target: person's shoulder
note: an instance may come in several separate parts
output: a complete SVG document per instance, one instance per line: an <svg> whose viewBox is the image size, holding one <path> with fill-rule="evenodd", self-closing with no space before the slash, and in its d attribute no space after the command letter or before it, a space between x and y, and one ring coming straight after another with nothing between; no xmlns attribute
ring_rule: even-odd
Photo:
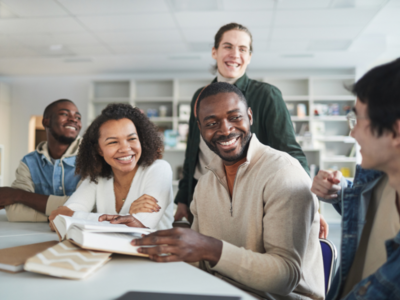
<svg viewBox="0 0 400 300"><path fill-rule="evenodd" d="M26 162L33 160L31 159L37 160L35 159L40 159L41 155L37 150L35 150L27 154L23 157L21 161L25 163L26 164L28 163Z"/></svg>
<svg viewBox="0 0 400 300"><path fill-rule="evenodd" d="M260 153L258 161L262 164L268 166L268 170L278 171L283 168L287 169L287 168L295 170L304 170L298 160L287 153L273 148L269 146L260 143L259 148Z"/></svg>
<svg viewBox="0 0 400 300"><path fill-rule="evenodd" d="M266 82L264 82L252 79L249 78L248 90L249 89L254 91L258 91L274 95L277 94L281 95L281 91L275 86Z"/></svg>

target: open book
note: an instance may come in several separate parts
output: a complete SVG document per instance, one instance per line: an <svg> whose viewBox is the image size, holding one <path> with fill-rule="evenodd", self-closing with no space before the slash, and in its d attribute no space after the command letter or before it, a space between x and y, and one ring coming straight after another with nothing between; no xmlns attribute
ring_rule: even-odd
<svg viewBox="0 0 400 300"><path fill-rule="evenodd" d="M111 224L108 222L100 222L84 220L66 216L58 215L52 222L53 225L59 237L60 241L66 239L79 246L82 248L86 249L117 253L141 256L149 256L137 252L137 247L132 246L130 243L134 238L140 238L144 234L149 234L155 231L155 230L143 228L130 227L120 224Z"/></svg>

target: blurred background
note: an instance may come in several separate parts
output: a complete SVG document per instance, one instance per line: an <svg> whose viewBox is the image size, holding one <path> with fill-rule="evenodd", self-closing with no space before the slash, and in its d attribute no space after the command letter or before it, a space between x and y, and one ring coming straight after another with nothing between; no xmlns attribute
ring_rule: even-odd
<svg viewBox="0 0 400 300"><path fill-rule="evenodd" d="M319 168L340 170L350 181L354 175L354 166L360 159L355 141L350 137L345 116L354 103L354 97L345 89L372 67L400 56L400 0L201 0L0 0L0 186L7 186L12 183L19 160L45 137L40 121L45 106L54 100L68 98L75 102L83 116L83 131L108 103L117 102L130 103L141 108L158 126L165 140L165 158L173 167L175 191L183 162L191 98L195 90L211 81L215 76L209 71L215 62L211 57L214 35L222 25L232 22L240 23L248 27L253 35L254 52L247 73L249 77L276 85L282 92L292 119L297 138L307 156L313 175ZM340 218L330 206L322 204L321 211L331 226L331 237L338 246L340 242Z"/></svg>

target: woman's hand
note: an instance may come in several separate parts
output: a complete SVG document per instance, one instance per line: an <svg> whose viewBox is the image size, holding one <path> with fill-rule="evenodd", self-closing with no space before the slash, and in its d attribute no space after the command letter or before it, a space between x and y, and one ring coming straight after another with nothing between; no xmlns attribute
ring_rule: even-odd
<svg viewBox="0 0 400 300"><path fill-rule="evenodd" d="M49 221L52 221L54 220L57 215L63 215L72 217L74 213L75 212L65 206L62 206L58 208L57 209L52 211L49 217ZM51 230L54 231L55 231L55 228L53 227L51 222L49 224Z"/></svg>
<svg viewBox="0 0 400 300"><path fill-rule="evenodd" d="M105 215L101 215L98 220L99 222L108 221L112 224L121 224L125 225L129 227L135 227L146 228L142 223L132 216L131 215L123 216L117 215L113 215L103 214Z"/></svg>
<svg viewBox="0 0 400 300"><path fill-rule="evenodd" d="M154 197L144 194L132 203L129 210L129 214L134 214L143 212L147 212L151 213L153 212L157 212L162 208L156 203L158 202Z"/></svg>

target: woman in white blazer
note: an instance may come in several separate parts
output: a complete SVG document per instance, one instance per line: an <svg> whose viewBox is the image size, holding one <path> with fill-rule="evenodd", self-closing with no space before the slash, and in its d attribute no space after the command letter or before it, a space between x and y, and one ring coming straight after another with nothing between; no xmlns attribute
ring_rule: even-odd
<svg viewBox="0 0 400 300"><path fill-rule="evenodd" d="M71 216L82 219L95 220L97 221L102 214L123 215L133 215L136 227L145 227L153 229L167 229L172 227L173 213L172 170L168 162L159 159L162 157L163 144L155 126L150 121L139 109L127 104L110 104L103 110L101 115L96 118L86 131L80 147L76 162L76 173L80 175L83 181L76 191L63 206L53 212L49 219L53 219L59 214Z"/></svg>

